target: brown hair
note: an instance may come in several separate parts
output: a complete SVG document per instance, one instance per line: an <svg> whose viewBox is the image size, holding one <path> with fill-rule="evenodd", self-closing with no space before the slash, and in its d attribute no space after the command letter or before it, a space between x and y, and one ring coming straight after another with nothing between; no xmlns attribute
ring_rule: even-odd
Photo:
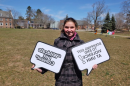
<svg viewBox="0 0 130 86"><path fill-rule="evenodd" d="M70 17L70 18L65 19L62 30L61 31L63 34L64 32L64 27L67 22L70 21L74 23L76 28L78 27L78 25L75 19Z"/></svg>

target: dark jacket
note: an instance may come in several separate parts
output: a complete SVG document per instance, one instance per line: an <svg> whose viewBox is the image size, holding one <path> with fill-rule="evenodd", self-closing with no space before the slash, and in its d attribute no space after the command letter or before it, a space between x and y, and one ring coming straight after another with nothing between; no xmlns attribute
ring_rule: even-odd
<svg viewBox="0 0 130 86"><path fill-rule="evenodd" d="M65 34L61 33L61 36L59 38L55 39L54 44L55 47L62 49L66 51L66 55L60 71L59 73L55 74L56 84L56 86L60 86L64 84L66 86L66 85L69 86L82 86L82 74L80 70L78 68L73 56L71 51L72 47L79 45L83 43L84 43L79 37L77 33L75 37L73 40L69 40ZM43 71L43 73L45 72L47 71Z"/></svg>

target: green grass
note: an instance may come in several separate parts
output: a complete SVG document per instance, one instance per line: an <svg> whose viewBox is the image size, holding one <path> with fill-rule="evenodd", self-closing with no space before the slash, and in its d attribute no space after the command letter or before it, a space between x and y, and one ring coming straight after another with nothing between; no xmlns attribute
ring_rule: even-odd
<svg viewBox="0 0 130 86"><path fill-rule="evenodd" d="M32 71L31 69L32 63L30 63L30 59L35 46L38 41L40 41L53 45L55 39L59 36L60 36L60 31L58 30L53 30L35 29L0 29L0 86L54 86L55 81L54 77L54 73L48 71L48 72L43 75L41 74L36 71ZM98 65L98 67L96 70L92 70L92 71L89 76L86 76L86 70L82 71L83 83L84 86L129 86L130 84L130 39L126 38L118 37L114 38L110 36L105 37L105 35L96 35L93 33L82 32L78 32L80 38L86 42L93 40L97 38L101 38L103 41L107 49L110 56L110 60Z"/></svg>

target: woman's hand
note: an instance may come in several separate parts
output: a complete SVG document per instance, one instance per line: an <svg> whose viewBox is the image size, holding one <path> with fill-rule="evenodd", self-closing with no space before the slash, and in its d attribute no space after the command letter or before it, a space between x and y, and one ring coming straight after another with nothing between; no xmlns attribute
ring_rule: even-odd
<svg viewBox="0 0 130 86"><path fill-rule="evenodd" d="M42 70L40 68L36 68L33 70L36 70L40 73L42 73ZM34 65L31 67L34 68Z"/></svg>
<svg viewBox="0 0 130 86"><path fill-rule="evenodd" d="M96 64L94 65L93 66L92 68L94 69L97 69L98 65Z"/></svg>

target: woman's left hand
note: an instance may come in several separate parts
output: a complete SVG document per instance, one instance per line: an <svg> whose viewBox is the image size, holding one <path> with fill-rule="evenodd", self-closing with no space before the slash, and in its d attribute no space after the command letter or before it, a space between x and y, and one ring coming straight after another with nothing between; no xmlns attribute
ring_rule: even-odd
<svg viewBox="0 0 130 86"><path fill-rule="evenodd" d="M92 68L94 69L97 69L98 65L96 64L94 65L93 66Z"/></svg>

